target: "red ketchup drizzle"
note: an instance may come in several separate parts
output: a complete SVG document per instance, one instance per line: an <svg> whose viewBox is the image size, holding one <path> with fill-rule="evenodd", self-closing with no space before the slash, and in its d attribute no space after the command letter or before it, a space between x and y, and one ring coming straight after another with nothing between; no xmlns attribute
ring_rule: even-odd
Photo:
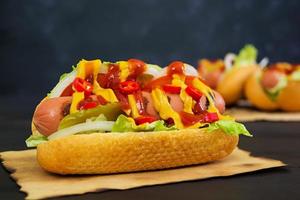
<svg viewBox="0 0 300 200"><path fill-rule="evenodd" d="M210 123L218 120L219 119L217 113L212 113L204 112L200 114L194 115L196 114L193 114L187 113L183 111L179 113L183 124L185 125L183 126L189 126L193 125L198 122L205 123Z"/></svg>
<svg viewBox="0 0 300 200"><path fill-rule="evenodd" d="M180 61L174 61L168 65L167 70L167 75L172 77L173 74L177 74L182 75L184 74L184 63Z"/></svg>
<svg viewBox="0 0 300 200"><path fill-rule="evenodd" d="M167 66L167 75L165 76L160 77L154 80L147 84L146 85L144 88L145 92L146 91L152 92L150 91L158 87L162 87L160 86L171 84L172 80L172 75L175 74L184 75L184 63L180 61L175 61L171 63Z"/></svg>
<svg viewBox="0 0 300 200"><path fill-rule="evenodd" d="M74 83L71 83L71 84L67 86L61 94L60 96L62 97L67 96L72 96L74 92L73 88L72 90L72 84Z"/></svg>
<svg viewBox="0 0 300 200"><path fill-rule="evenodd" d="M127 95L122 94L119 90L120 78L119 79L120 70L118 65L116 64L109 64L108 68L108 72L106 74L102 73L99 73L97 77L97 81L102 88L112 88L116 96L120 103L121 107L123 110L127 110L130 109L129 103L128 102Z"/></svg>
<svg viewBox="0 0 300 200"><path fill-rule="evenodd" d="M120 85L121 81L119 76L120 72L119 66L116 64L109 64L108 72L105 74L98 74L97 80L101 87L105 88L109 88L113 89L114 92L120 103L122 109L125 111L130 109L130 106L128 100L128 94L124 94L124 92L120 91ZM136 81L136 78L145 71L146 67L146 64L142 61L135 59L129 59L128 61L130 73L126 81L129 80ZM142 96L141 90L140 89L131 94L135 96L137 107L140 115L141 114L146 114L144 103Z"/></svg>
<svg viewBox="0 0 300 200"><path fill-rule="evenodd" d="M146 69L146 65L143 61L136 59L129 59L128 61L130 74L129 75L127 78L127 80L136 80L137 77L143 73Z"/></svg>
<svg viewBox="0 0 300 200"><path fill-rule="evenodd" d="M142 61L137 59L129 59L128 61L130 74L129 75L126 80L131 80L136 81L137 77L145 72L146 68L146 64ZM133 93L134 97L135 97L137 109L140 115L146 115L145 103L142 94L140 87L138 90ZM126 97L127 101L129 100Z"/></svg>

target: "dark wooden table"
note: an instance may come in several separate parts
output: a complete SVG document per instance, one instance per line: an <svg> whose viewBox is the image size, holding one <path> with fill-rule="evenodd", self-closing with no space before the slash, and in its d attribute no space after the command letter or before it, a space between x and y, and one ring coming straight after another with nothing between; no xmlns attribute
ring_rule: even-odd
<svg viewBox="0 0 300 200"><path fill-rule="evenodd" d="M170 199L174 200L179 199L203 199L207 200L212 199L228 199L232 200L239 199L300 199L300 122L281 123L277 122L256 122L254 123L246 123L246 125L253 134L254 138L241 137L240 144L240 148L251 151L254 155L268 157L281 160L289 165L286 167L266 170L223 178L215 178L199 181L192 181L165 185L146 187L122 191L110 191L99 193L94 193L78 196L61 197L56 199L108 199L112 200L117 199ZM10 98L0 99L0 151L17 150L25 149L24 139L30 134L31 113L36 102L32 101L24 101L22 106L16 107L15 100ZM19 188L13 180L9 177L9 173L2 166L0 170L0 199L23 199L26 194L19 192Z"/></svg>

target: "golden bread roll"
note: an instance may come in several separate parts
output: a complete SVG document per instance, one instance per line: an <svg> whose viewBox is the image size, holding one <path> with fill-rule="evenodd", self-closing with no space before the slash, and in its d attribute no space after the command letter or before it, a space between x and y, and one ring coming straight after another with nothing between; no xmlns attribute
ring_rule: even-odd
<svg viewBox="0 0 300 200"><path fill-rule="evenodd" d="M287 85L280 93L278 97L277 102L281 109L285 111L300 111L300 81L297 81L289 80Z"/></svg>
<svg viewBox="0 0 300 200"><path fill-rule="evenodd" d="M279 106L278 106L276 102L274 102L271 100L270 99L264 91L262 87L257 78L257 74L259 73L260 69L258 69L257 71L250 76L246 82L245 87L245 94L246 98L250 101L251 104L260 109L270 111L278 109Z"/></svg>
<svg viewBox="0 0 300 200"><path fill-rule="evenodd" d="M191 165L205 163L221 159L230 154L238 144L238 136L235 136L223 133L220 129L208 133L204 127L203 129L187 129L172 131L144 132L108 133L99 133L74 135L52 140L38 145L37 150L37 160L41 167L47 171L59 174L101 174L161 169Z"/></svg>
<svg viewBox="0 0 300 200"><path fill-rule="evenodd" d="M216 90L222 95L226 103L226 105L230 105L236 103L240 98L242 96L244 85L249 76L254 72L257 67L256 65L253 65L245 67L234 68L227 73L225 73L223 79L219 82Z"/></svg>

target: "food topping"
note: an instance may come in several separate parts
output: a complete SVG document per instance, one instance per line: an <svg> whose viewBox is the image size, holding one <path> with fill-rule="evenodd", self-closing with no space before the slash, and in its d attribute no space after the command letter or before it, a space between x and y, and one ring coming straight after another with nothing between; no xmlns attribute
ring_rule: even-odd
<svg viewBox="0 0 300 200"><path fill-rule="evenodd" d="M172 76L173 74L177 74L184 75L184 63L180 61L175 61L171 63L170 63L167 68L167 74L168 76Z"/></svg>
<svg viewBox="0 0 300 200"><path fill-rule="evenodd" d="M185 89L185 90L187 94L191 96L195 101L199 101L203 94L193 87L189 86Z"/></svg>
<svg viewBox="0 0 300 200"><path fill-rule="evenodd" d="M184 112L180 112L180 114L182 121L185 126L191 126L197 123L201 124L204 123L211 123L218 120L218 114L216 113L212 113L204 112L200 114L192 114Z"/></svg>
<svg viewBox="0 0 300 200"><path fill-rule="evenodd" d="M179 94L181 90L181 87L177 86L174 86L170 84L166 84L162 86L164 91L167 93L174 94Z"/></svg>
<svg viewBox="0 0 300 200"><path fill-rule="evenodd" d="M92 92L93 91L93 87L92 83L81 78L77 77L74 81L72 87L73 85L73 90L75 90L77 92L84 92L85 94L85 95L89 96Z"/></svg>
<svg viewBox="0 0 300 200"><path fill-rule="evenodd" d="M139 90L140 88L138 83L134 81L123 81L125 82L121 82L119 86L120 90L123 94L131 94Z"/></svg>
<svg viewBox="0 0 300 200"><path fill-rule="evenodd" d="M129 59L128 62L129 69L130 73L128 77L127 76L127 80L136 80L138 77L139 76L144 73L146 69L146 65L143 61L136 59Z"/></svg>
<svg viewBox="0 0 300 200"><path fill-rule="evenodd" d="M84 92L74 92L72 96L73 97L70 109L70 113L74 113L78 111L78 107L79 101L80 103L83 99L84 101L85 94L84 96Z"/></svg>
<svg viewBox="0 0 300 200"><path fill-rule="evenodd" d="M140 116L136 118L135 119L135 123L138 125L146 123L150 123L155 121L158 119L152 116Z"/></svg>
<svg viewBox="0 0 300 200"><path fill-rule="evenodd" d="M186 75L186 67L192 68L192 67L179 61L175 61L167 66L164 75L156 78L150 75L145 74L147 66L143 61L136 59L130 59L127 61L120 61L116 63L110 63L106 62L102 64L100 60L86 61L82 59L77 66L77 74L72 83L67 86L63 93L65 95L71 95L72 102L69 103L69 112L66 112L66 107L63 109L65 114L62 119L59 128L65 128L78 123L82 123L89 117L94 117L93 115L105 114L103 108L110 109L106 106L116 102L122 111L137 125L149 124L160 119L168 126L173 126L180 129L186 127L198 128L208 123L214 122L220 118L225 106L221 96L214 92L202 82L200 78L196 76Z"/></svg>

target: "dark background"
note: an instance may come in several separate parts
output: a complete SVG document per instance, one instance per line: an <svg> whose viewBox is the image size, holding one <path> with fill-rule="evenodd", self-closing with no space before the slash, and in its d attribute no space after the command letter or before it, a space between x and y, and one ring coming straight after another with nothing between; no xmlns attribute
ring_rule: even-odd
<svg viewBox="0 0 300 200"><path fill-rule="evenodd" d="M133 57L164 66L174 59L182 60L191 64L196 65L198 59L203 57L214 58L222 57L229 51L237 52L246 43L253 43L259 50L260 57L267 56L273 61L283 61L300 62L300 16L299 12L300 4L299 0L234 0L230 1L204 0L184 0L180 1L148 0L127 0L101 1L83 0L79 1L71 0L62 1L48 0L9 0L0 2L0 66L1 70L0 87L1 95L15 96L24 101L28 98L35 105L55 84L62 73L70 70L81 58L92 59L98 58L108 61L114 61Z"/></svg>
<svg viewBox="0 0 300 200"><path fill-rule="evenodd" d="M25 149L25 139L31 134L30 127L32 113L36 105L54 86L62 73L70 70L81 58L92 59L98 58L108 61L113 61L135 57L154 64L165 65L175 59L181 60L196 65L198 59L203 57L214 58L223 57L228 51L237 52L245 43L253 43L259 50L259 57L269 56L271 62L280 61L300 62L300 0L233 0L229 1L205 0L166 1L162 0L138 0L134 1L118 0L94 0L70 1L38 0L1 0L0 5L0 143L0 151ZM263 171L231 177L156 186L123 191L112 191L103 193L64 198L62 199L175 199L285 199L296 198L300 196L299 123L257 122L245 124L255 137L251 138L241 137L240 146L256 155L279 159L288 164L288 167ZM3 167L0 171L0 199L21 199L25 196L9 177Z"/></svg>

